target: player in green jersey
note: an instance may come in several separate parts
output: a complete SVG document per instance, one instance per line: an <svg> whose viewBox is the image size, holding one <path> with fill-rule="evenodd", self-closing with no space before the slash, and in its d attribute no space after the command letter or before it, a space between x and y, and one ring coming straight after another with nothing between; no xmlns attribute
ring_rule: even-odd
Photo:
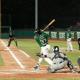
<svg viewBox="0 0 80 80"><path fill-rule="evenodd" d="M67 39L67 50L69 51L73 51L73 50L72 42L71 41L72 37L70 29L68 29L67 33L66 31Z"/></svg>
<svg viewBox="0 0 80 80"><path fill-rule="evenodd" d="M41 63L43 60L44 59L48 64L52 66L53 64L52 60L48 58L48 56L50 49L50 44L49 46L48 41L49 35L39 29L38 28L35 32L35 34L34 38L36 42L37 42L41 49L40 55L39 56L39 60L35 67L34 68L35 70L39 70L39 67Z"/></svg>

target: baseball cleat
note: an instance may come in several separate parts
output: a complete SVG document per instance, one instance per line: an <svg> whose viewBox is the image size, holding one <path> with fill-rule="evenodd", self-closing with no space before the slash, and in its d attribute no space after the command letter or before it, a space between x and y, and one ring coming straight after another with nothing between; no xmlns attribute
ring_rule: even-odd
<svg viewBox="0 0 80 80"><path fill-rule="evenodd" d="M33 68L35 69L33 70L38 72L40 69L41 68L37 65Z"/></svg>

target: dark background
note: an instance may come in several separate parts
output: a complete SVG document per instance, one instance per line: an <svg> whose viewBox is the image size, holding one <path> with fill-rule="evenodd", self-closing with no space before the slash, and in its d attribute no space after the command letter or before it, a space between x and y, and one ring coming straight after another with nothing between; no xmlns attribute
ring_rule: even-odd
<svg viewBox="0 0 80 80"><path fill-rule="evenodd" d="M56 22L51 26L56 26L56 28L66 28L70 26L71 25L76 25L77 22L80 22L80 0L38 0L38 11L39 9L38 14L39 12L38 17L38 21L39 27L44 27L46 25L54 18L56 19ZM2 26L11 26L15 29L23 29L27 28L28 29L35 28L35 0L2 0L1 4L2 8L1 15L2 13Z"/></svg>

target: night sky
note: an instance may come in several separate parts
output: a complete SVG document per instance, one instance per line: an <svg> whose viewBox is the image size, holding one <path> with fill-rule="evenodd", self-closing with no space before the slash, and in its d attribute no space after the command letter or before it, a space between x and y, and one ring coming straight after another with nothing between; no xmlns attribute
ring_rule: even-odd
<svg viewBox="0 0 80 80"><path fill-rule="evenodd" d="M80 0L38 0L38 21L39 27L45 26L46 25L54 18L56 19L56 23L55 21L54 26L56 26L58 28L65 28L69 26L67 25L73 25L78 21L80 21ZM18 29L19 28L23 29L27 28L31 29L29 28L34 28L35 26L35 0L2 0L2 4L1 2L2 6L2 26L9 26L9 25L13 27L14 28Z"/></svg>

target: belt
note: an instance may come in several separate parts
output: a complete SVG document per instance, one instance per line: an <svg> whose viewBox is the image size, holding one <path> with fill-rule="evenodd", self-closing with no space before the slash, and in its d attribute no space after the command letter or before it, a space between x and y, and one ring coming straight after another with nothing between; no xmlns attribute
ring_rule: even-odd
<svg viewBox="0 0 80 80"><path fill-rule="evenodd" d="M48 43L44 45L45 47Z"/></svg>

